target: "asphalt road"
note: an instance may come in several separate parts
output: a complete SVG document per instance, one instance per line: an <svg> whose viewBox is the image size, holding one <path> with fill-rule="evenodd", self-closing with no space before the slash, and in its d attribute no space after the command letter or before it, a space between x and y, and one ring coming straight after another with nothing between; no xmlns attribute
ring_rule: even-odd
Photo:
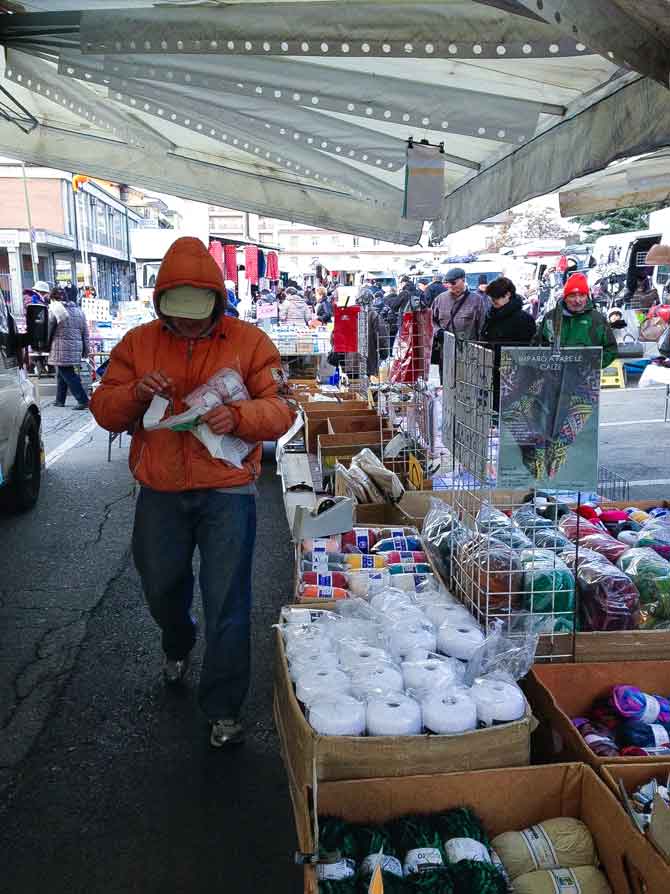
<svg viewBox="0 0 670 894"><path fill-rule="evenodd" d="M291 590L293 556L272 455L267 457L260 485L258 547L255 568L254 648L255 676L246 712L249 735L246 746L226 754L212 751L194 700L195 669L180 692L166 691L161 682L159 638L144 605L128 551L135 491L127 467L127 439L112 448L112 461L107 463L107 435L95 427L89 414L53 408L49 387L43 390L47 471L38 508L23 517L0 517L0 819L0 892L66 894L140 894L203 894L219 887L228 894L265 888L277 893L300 890L302 873L290 862L295 845L290 802L272 721L272 625ZM601 409L600 461L631 482L631 501L670 495L668 423L664 423L665 392L629 390L603 393Z"/></svg>
<svg viewBox="0 0 670 894"><path fill-rule="evenodd" d="M295 842L289 796L272 721L272 625L291 588L292 556L281 496L270 455L260 482L258 548L255 570L254 644L255 676L245 715L249 733L246 746L222 753L209 748L207 727L195 704L196 672L192 670L182 691L166 691L160 678L161 653L155 628L145 608L128 552L134 497L125 442L106 463L107 435L99 430L76 434L91 421L89 414L46 407L45 434L49 466L37 509L24 517L0 518L0 537L3 543L0 600L0 785L0 851L3 855L0 891L15 894L82 894L238 892L268 888L274 892L299 891L302 873L291 863Z"/></svg>

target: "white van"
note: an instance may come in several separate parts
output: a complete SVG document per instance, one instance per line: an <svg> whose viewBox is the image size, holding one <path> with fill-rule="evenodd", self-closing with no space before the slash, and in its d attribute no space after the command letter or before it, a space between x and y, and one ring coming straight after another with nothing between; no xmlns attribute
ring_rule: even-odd
<svg viewBox="0 0 670 894"><path fill-rule="evenodd" d="M39 495L44 454L41 431L41 417L34 387L17 363L15 349L16 343L14 326L6 307L4 300L0 297L0 506L16 511L22 511L32 508L36 503Z"/></svg>

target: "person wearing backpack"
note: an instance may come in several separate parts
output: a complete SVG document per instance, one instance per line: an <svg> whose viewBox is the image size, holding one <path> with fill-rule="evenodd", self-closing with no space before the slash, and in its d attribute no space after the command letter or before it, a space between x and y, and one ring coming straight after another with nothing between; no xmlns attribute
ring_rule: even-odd
<svg viewBox="0 0 670 894"><path fill-rule="evenodd" d="M563 298L557 302L555 309L544 318L537 341L544 346L567 348L576 347L602 347L602 368L609 366L618 356L616 340L609 322L595 307L591 299L587 279L583 273L574 273L565 282Z"/></svg>

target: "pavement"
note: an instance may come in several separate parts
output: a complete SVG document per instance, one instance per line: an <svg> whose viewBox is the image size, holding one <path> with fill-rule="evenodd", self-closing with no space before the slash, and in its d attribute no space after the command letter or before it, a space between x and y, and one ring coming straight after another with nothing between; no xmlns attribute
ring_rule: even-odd
<svg viewBox="0 0 670 894"><path fill-rule="evenodd" d="M108 438L87 413L55 408L48 381L40 384L48 465L38 506L24 516L0 516L0 537L3 544L0 583L0 850L6 856L0 876L0 891L28 894L48 889L49 894L140 894L200 894L219 887L228 894L266 888L278 893L301 890L301 873L290 860L296 845L286 780L272 721L272 625L291 591L293 559L280 489L271 452L266 456L259 488L259 525L254 580L253 632L255 672L246 714L249 736L246 746L223 754L208 748L206 726L194 703L199 652L183 689L167 692L160 678L160 642L144 604L129 552L135 489L127 468L128 438L114 444L107 462ZM600 462L631 482L631 499L661 499L670 493L670 423L664 423L665 389L603 392L601 405Z"/></svg>

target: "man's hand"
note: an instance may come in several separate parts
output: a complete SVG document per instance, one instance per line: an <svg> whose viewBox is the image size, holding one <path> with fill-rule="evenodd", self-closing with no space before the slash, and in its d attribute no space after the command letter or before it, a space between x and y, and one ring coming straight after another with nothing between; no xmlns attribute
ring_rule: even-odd
<svg viewBox="0 0 670 894"><path fill-rule="evenodd" d="M223 435L231 433L234 429L236 425L236 419L231 409L224 405L215 408L202 417L201 421L207 424L215 435Z"/></svg>
<svg viewBox="0 0 670 894"><path fill-rule="evenodd" d="M160 370L156 370L143 376L136 384L135 389L135 395L138 400L146 402L151 401L156 394L170 400L174 387L173 380Z"/></svg>

